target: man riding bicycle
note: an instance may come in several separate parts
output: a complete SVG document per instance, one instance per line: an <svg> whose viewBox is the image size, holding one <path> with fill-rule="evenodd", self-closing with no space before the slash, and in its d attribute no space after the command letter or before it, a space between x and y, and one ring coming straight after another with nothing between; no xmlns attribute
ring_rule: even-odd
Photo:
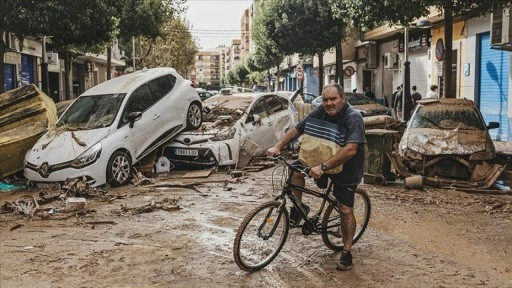
<svg viewBox="0 0 512 288"><path fill-rule="evenodd" d="M276 145L268 149L266 153L267 156L275 156L288 144L303 134L312 135L317 138L331 140L341 146L334 154L319 165L309 165L298 160L297 165L312 166L308 175L315 179L317 183L325 182L328 176L334 184L333 193L337 200L341 218L340 226L343 239L344 248L339 262L336 269L341 270L350 270L353 266L351 248L356 225L353 211L355 191L363 176L364 170L364 157L365 131L363 119L360 113L347 104L342 87L336 83L325 85L322 92L323 103L284 135ZM304 187L305 183L304 175L293 171L292 183ZM308 214L309 206L302 203L302 191L292 190L297 202ZM300 213L292 207L290 217L293 223L297 225L302 220ZM341 172L337 168L343 165ZM333 169L337 170L331 175Z"/></svg>

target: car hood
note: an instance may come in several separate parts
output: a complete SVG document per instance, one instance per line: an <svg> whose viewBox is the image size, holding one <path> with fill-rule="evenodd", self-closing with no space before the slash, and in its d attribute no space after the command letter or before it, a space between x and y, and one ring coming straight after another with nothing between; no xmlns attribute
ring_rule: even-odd
<svg viewBox="0 0 512 288"><path fill-rule="evenodd" d="M362 105L353 105L354 108L361 111L365 112L365 115L370 116L377 114L386 114L389 109L379 104L364 104Z"/></svg>
<svg viewBox="0 0 512 288"><path fill-rule="evenodd" d="M191 144L204 142L214 137L220 133L226 132L234 125L228 124L230 125L225 125L219 124L215 122L204 122L202 127L196 130L182 132L176 136L173 140L174 141L186 144Z"/></svg>
<svg viewBox="0 0 512 288"><path fill-rule="evenodd" d="M468 155L476 152L485 150L487 142L487 131L479 130L442 130L427 128L409 128L404 134L400 146L401 151L409 149L424 155L434 155L449 154Z"/></svg>
<svg viewBox="0 0 512 288"><path fill-rule="evenodd" d="M28 152L26 160L33 164L39 165L46 162L51 165L71 161L75 159L92 146L108 135L110 127L100 128L101 129L71 131L58 128L50 130L44 134Z"/></svg>

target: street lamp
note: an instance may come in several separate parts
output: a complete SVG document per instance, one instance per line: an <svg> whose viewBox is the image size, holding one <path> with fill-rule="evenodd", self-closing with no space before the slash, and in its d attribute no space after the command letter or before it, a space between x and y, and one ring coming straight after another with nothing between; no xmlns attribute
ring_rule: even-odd
<svg viewBox="0 0 512 288"><path fill-rule="evenodd" d="M404 122L409 121L412 108L412 102L410 90L410 73L409 50L408 44L409 36L409 27L405 25L404 30L404 65L402 99L402 114L401 121ZM433 24L427 20L420 20L414 25L418 28L423 28L421 29L430 28Z"/></svg>

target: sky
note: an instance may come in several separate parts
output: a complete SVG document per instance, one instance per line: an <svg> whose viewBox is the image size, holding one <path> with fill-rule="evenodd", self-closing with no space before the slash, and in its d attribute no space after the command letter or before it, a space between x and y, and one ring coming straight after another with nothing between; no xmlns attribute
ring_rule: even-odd
<svg viewBox="0 0 512 288"><path fill-rule="evenodd" d="M192 36L196 39L196 43L204 50L212 49L222 45L229 45L232 39L241 37L241 20L244 10L249 8L253 0L187 0L185 6L188 7L185 17L191 26Z"/></svg>

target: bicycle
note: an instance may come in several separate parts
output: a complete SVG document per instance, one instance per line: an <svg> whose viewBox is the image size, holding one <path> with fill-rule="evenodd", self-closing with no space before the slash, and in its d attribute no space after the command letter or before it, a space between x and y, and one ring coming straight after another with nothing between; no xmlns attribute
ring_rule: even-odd
<svg viewBox="0 0 512 288"><path fill-rule="evenodd" d="M342 235L340 229L340 218L337 201L332 194L333 182L329 183L326 189L320 192L291 183L291 171L296 171L308 177L308 168L302 169L287 162L283 156L279 155L273 158L283 163L283 174L286 179L280 194L272 200L264 203L254 208L246 215L237 231L234 241L233 253L236 264L243 270L250 272L256 271L265 267L275 259L286 242L290 228L302 228L302 235L321 234L324 244L333 251L343 251ZM371 206L370 199L365 190L358 187L355 193L354 212L356 219L356 230L353 240L353 245L357 242L367 228L371 212ZM322 199L320 208L312 217L308 217L303 209L298 204L292 192L292 188ZM290 218L286 203L288 198L293 206L298 210L304 220L304 224L290 226ZM323 212L323 217L321 223L318 222ZM272 180L274 186L274 177Z"/></svg>

